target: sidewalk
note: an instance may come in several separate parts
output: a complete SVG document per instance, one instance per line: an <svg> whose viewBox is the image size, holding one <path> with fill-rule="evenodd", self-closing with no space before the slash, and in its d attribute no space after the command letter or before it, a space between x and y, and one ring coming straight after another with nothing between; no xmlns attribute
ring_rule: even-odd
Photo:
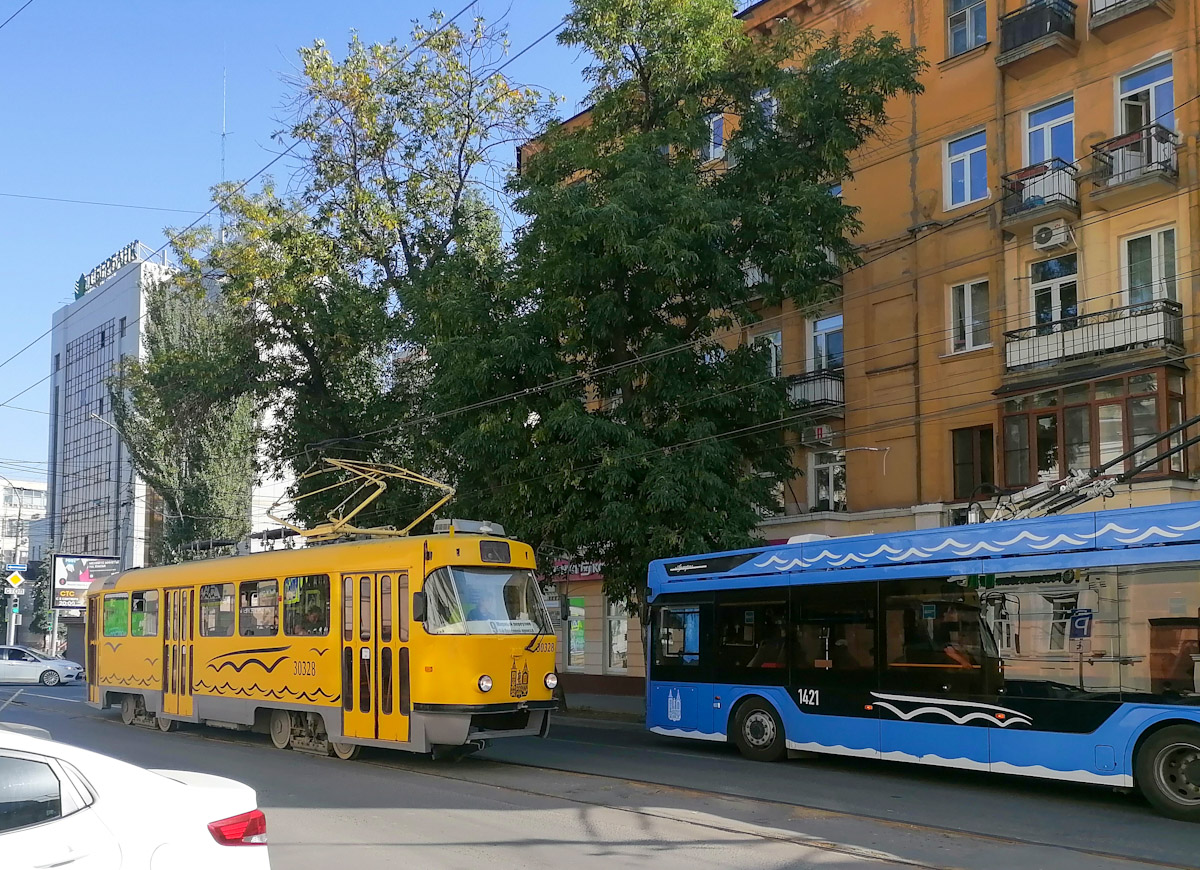
<svg viewBox="0 0 1200 870"><path fill-rule="evenodd" d="M645 699L641 696L631 696L583 693L568 693L560 710L556 715L569 717L605 719L614 721L633 722L640 723L645 721Z"/></svg>

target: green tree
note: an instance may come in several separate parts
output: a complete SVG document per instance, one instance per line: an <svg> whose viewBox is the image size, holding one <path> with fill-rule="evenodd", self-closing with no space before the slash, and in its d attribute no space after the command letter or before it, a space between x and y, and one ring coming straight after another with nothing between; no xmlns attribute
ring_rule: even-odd
<svg viewBox="0 0 1200 870"><path fill-rule="evenodd" d="M789 403L784 379L770 376L764 345L724 347L722 335L755 319L758 303L816 306L837 297L835 257L853 263L856 210L831 194L830 186L851 175L850 156L886 125L888 99L918 91L922 60L892 35L864 34L850 40L782 26L770 36L748 36L726 0L577 0L559 40L590 54L590 125L550 125L513 185L516 209L529 219L516 236L514 264L488 259L447 264L437 298L417 313L429 359L431 410L438 416L427 435L460 491L456 512L504 517L520 536L604 563L607 593L630 598L644 582L647 562L663 555L749 546L764 510L774 507L776 482L795 475L784 431L803 420L803 410ZM717 117L723 118L726 165L706 160ZM482 397L508 393L515 398L459 413ZM762 280L749 286L750 267Z"/></svg>
<svg viewBox="0 0 1200 870"><path fill-rule="evenodd" d="M222 297L212 280L193 282L186 271L176 279L157 282L146 289L145 357L127 358L108 385L115 421L137 470L163 502L163 521L158 560L168 563L188 558L187 542L217 539L241 540L250 530L250 496L256 473L257 428L252 375L259 366L258 351L246 328L247 312Z"/></svg>

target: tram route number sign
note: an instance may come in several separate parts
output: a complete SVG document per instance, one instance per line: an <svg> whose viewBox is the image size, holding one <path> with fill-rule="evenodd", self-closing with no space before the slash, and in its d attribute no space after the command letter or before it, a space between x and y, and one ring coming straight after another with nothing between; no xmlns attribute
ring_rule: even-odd
<svg viewBox="0 0 1200 870"><path fill-rule="evenodd" d="M1080 608L1073 611L1070 618L1069 629L1069 636L1070 644L1072 652L1089 652L1091 648L1092 631L1094 612L1089 608Z"/></svg>

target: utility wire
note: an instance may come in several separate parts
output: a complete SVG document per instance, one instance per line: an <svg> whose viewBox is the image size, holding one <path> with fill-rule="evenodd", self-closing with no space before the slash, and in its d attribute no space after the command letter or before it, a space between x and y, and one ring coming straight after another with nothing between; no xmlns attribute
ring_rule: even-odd
<svg viewBox="0 0 1200 870"><path fill-rule="evenodd" d="M2 29L6 26L30 5L35 1L33 0L28 0L0 24L0 29Z"/></svg>

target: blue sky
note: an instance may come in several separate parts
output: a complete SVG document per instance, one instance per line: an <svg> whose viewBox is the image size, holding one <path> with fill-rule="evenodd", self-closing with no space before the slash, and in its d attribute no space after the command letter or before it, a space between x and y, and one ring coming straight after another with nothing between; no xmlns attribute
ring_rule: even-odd
<svg viewBox="0 0 1200 870"><path fill-rule="evenodd" d="M273 157L271 135L283 125L289 92L281 77L294 72L297 48L322 37L339 58L352 29L368 42L407 37L411 20L436 8L453 15L465 0L430 6L419 0L239 0L36 0L0 31L0 103L6 135L0 137L0 361L49 329L52 312L71 299L76 278L135 238L155 248L165 241L164 227L185 225L196 215L21 199L14 194L202 211L210 204L208 189L220 179L221 68L228 69L226 176L234 180L251 175ZM48 386L42 383L12 403L35 412L0 407L0 475L44 477L48 431ZM514 80L545 87L566 98L559 111L563 116L574 114L585 91L580 75L583 59L550 37L504 70ZM542 35L568 11L569 0L480 0L474 8L490 21L506 14L514 53ZM50 365L48 336L0 368L0 403L46 376ZM25 0L0 0L0 22L20 7ZM275 175L281 182L287 170L277 163Z"/></svg>

